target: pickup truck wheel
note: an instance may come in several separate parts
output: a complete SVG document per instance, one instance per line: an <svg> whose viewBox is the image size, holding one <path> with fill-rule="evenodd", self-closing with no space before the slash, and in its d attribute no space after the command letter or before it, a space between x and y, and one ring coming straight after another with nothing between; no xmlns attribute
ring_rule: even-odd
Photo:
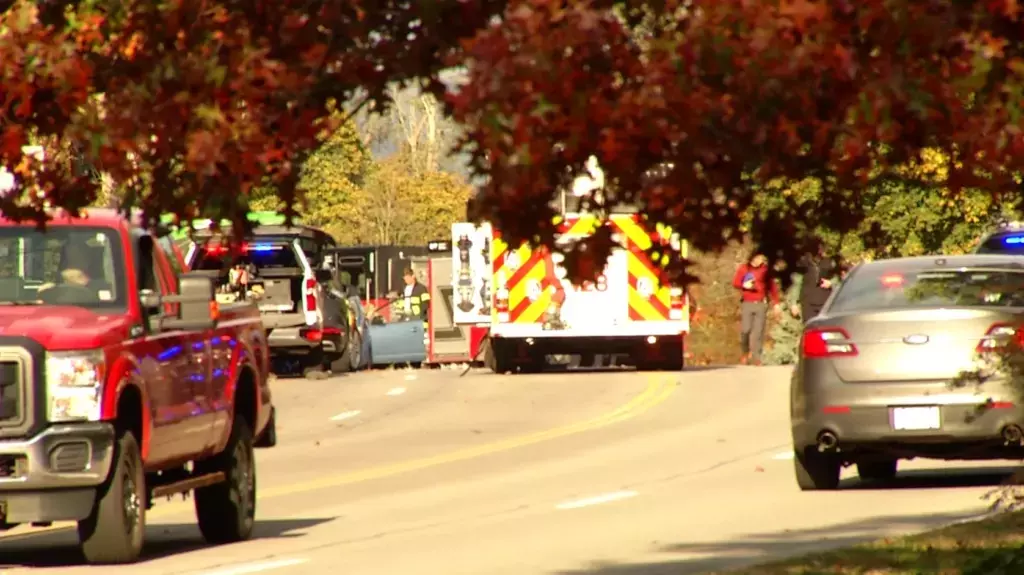
<svg viewBox="0 0 1024 575"><path fill-rule="evenodd" d="M201 467L204 473L223 471L227 477L225 482L197 489L195 493L195 507L200 531L208 542L217 544L238 542L249 539L253 531L256 505L256 471L252 433L247 421L237 416L232 425L231 437L225 451L204 463Z"/></svg>
<svg viewBox="0 0 1024 575"><path fill-rule="evenodd" d="M99 488L96 501L89 517L78 522L78 532L83 554L88 562L94 564L122 564L135 562L140 556L144 540L146 505L146 493L145 478L138 443L131 431L122 433L115 447L115 461L108 480Z"/></svg>
<svg viewBox="0 0 1024 575"><path fill-rule="evenodd" d="M272 409L270 418L261 436L255 441L254 446L260 448L268 448L277 446L276 429L276 409Z"/></svg>

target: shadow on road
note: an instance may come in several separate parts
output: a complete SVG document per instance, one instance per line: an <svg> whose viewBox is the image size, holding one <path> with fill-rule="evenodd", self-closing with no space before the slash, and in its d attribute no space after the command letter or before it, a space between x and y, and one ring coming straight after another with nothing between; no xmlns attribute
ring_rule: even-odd
<svg viewBox="0 0 1024 575"><path fill-rule="evenodd" d="M1009 479L1018 468L1001 466L984 468L972 467L899 471L897 477L891 481L879 482L864 481L857 478L846 478L840 484L840 489L849 490L940 489L945 488L999 486Z"/></svg>
<svg viewBox="0 0 1024 575"><path fill-rule="evenodd" d="M0 568L29 567L44 568L80 566L85 562L77 544L77 537L72 528L61 532L40 533L37 537L28 537L6 542L0 539ZM163 558L211 548L203 539L195 523L153 525L148 527L142 557L138 565ZM303 537L302 531L331 521L336 518L318 518L314 519L257 520L251 541Z"/></svg>
<svg viewBox="0 0 1024 575"><path fill-rule="evenodd" d="M729 541L699 543L679 542L674 543L654 542L652 552L667 555L664 560L633 564L598 563L572 571L563 571L558 575L689 575L714 573L834 548L846 547L882 538L893 532L914 532L975 518L975 513L938 513L918 515L880 517L821 528L752 534ZM974 467L936 470L914 470L901 472L895 481L885 485L863 482L855 478L844 480L843 488L851 491L877 489L925 489L998 486L1015 470L1009 467L981 468ZM920 548L911 549L897 545L882 549L860 549L844 553L842 561L845 570L836 570L836 566L817 566L817 570L765 571L763 575L780 573L895 573L940 572L919 569L920 564L914 562L922 553ZM971 549L937 549L927 560L929 565L958 565L974 560ZM808 493L809 505L828 505L827 497L843 497L836 493ZM665 540L671 540L671 533L665 533Z"/></svg>
<svg viewBox="0 0 1024 575"><path fill-rule="evenodd" d="M970 518L970 515L954 514L928 514L930 515L881 517L817 529L789 530L778 533L756 533L730 541L702 543L677 543L665 545L655 545L653 552L688 556L644 563L628 564L597 563L577 570L563 571L558 575L687 575L706 574L735 569L783 558L797 556L825 549L850 546L883 537L885 530L915 530L925 523L940 525ZM842 570L792 571L796 573L871 573L871 568L858 570L854 568L849 571ZM912 568L907 571L900 570L891 572L919 572Z"/></svg>

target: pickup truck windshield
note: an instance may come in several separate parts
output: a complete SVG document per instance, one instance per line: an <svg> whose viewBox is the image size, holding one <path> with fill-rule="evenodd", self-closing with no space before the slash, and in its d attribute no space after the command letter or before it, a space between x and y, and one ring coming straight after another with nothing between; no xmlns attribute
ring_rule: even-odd
<svg viewBox="0 0 1024 575"><path fill-rule="evenodd" d="M0 227L0 305L69 305L107 310L126 307L124 254L117 232L109 228L86 226L69 226L51 225L46 231L40 232L33 226L18 226Z"/></svg>

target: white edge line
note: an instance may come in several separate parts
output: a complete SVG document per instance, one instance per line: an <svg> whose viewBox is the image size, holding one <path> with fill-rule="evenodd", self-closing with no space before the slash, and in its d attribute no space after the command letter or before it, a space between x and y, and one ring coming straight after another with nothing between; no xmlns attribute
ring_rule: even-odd
<svg viewBox="0 0 1024 575"><path fill-rule="evenodd" d="M582 499L564 502L556 505L556 509L563 510L575 509L595 505L631 498L637 496L639 492L633 491L619 491Z"/></svg>
<svg viewBox="0 0 1024 575"><path fill-rule="evenodd" d="M243 575L268 571L297 565L307 563L310 559L302 558L294 558L281 560L260 562L247 564L227 569L215 571L203 572L202 575Z"/></svg>
<svg viewBox="0 0 1024 575"><path fill-rule="evenodd" d="M406 390L406 388L402 387L396 387L387 392L387 395L391 396L395 396L403 394Z"/></svg>
<svg viewBox="0 0 1024 575"><path fill-rule="evenodd" d="M776 454L771 458L774 460L790 460L794 458L794 453L791 451L787 451L785 452L781 452Z"/></svg>
<svg viewBox="0 0 1024 575"><path fill-rule="evenodd" d="M331 421L340 421L358 416L362 412L359 410L354 410L350 411L347 411L331 417Z"/></svg>

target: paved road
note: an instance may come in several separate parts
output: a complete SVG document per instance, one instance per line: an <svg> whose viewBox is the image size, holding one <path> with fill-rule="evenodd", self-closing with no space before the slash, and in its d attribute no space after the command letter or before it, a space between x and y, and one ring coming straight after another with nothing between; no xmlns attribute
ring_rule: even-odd
<svg viewBox="0 0 1024 575"><path fill-rule="evenodd" d="M546 573L568 575L637 575L698 573L820 547L920 529L977 515L985 506L979 497L1000 479L1006 468L910 463L897 489L876 490L849 479L843 492L801 494L794 485L788 453L787 369L746 367L654 375L614 372L503 376L475 371L460 379L454 371L388 371L357 374L323 381L279 380L274 386L281 416L278 448L260 452L260 497L256 540L217 548L203 547L188 502L161 503L152 511L145 564L116 568L78 568L73 536L67 530L0 538L0 564L5 575L27 572L237 575L252 573L299 575L336 572L350 574L490 575Z"/></svg>

